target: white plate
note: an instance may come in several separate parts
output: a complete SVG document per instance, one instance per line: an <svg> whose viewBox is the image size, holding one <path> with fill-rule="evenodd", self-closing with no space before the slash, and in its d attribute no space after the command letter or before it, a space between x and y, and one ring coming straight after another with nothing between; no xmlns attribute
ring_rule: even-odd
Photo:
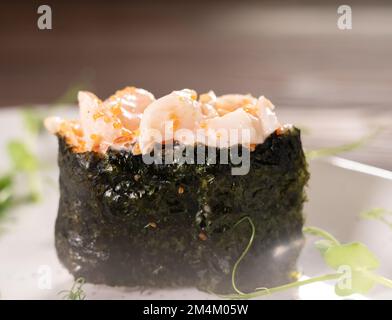
<svg viewBox="0 0 392 320"><path fill-rule="evenodd" d="M0 293L2 299L61 299L60 291L72 287L73 279L66 269L59 264L54 247L54 223L57 213L58 191L56 186L58 171L55 164L57 148L55 138L46 135L40 143L40 151L42 160L52 165L45 172L47 182L43 183L44 201L38 204L22 206L9 212L10 220L1 223L0 246ZM363 220L359 218L359 212L376 207L392 208L392 172L379 169L339 158L330 158L322 160L312 161L310 166L311 178L308 190L309 202L305 205L306 224L320 227L329 231L342 241L363 241L381 260L380 274L392 279L392 259L389 254L392 243L392 229L376 221ZM191 288L171 290L150 290L141 292L138 288L120 288L85 284L84 289L88 299L215 299L216 297ZM314 247L312 238L309 238L299 260L298 265L305 276L314 276L331 272L324 264L318 252ZM1 138L0 147L2 151L8 138L24 136L19 116L13 111L1 112L0 127L7 128ZM300 288L295 295L300 299L337 299L331 284L319 283ZM366 297L375 299L392 297L392 291L377 286ZM269 298L292 298L294 291L286 294L276 295ZM5 156L0 161L1 169L6 165ZM357 295L349 298L363 299Z"/></svg>

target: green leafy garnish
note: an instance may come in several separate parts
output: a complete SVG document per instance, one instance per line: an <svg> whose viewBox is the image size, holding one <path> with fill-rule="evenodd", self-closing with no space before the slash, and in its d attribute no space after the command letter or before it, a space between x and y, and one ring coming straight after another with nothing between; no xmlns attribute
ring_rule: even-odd
<svg viewBox="0 0 392 320"><path fill-rule="evenodd" d="M346 266L351 273L351 286L345 287L339 286L339 283L335 285L335 292L340 296L345 296L357 293L366 294L374 285L374 281L365 275L364 271L376 270L379 266L379 262L372 252L364 245L361 243L356 242L347 244L331 246L322 254L327 265L336 270L339 270L342 266Z"/></svg>
<svg viewBox="0 0 392 320"><path fill-rule="evenodd" d="M339 281L335 286L335 292L340 296L346 296L356 293L365 294L377 283L392 288L392 281L381 276L373 272L379 267L379 262L375 255L363 244L359 242L346 243L348 244L333 243L325 250L320 251L327 265L338 271L343 267L350 272L350 286L342 286ZM304 232L314 234L315 228L308 227L304 228ZM330 236L328 232L326 234Z"/></svg>
<svg viewBox="0 0 392 320"><path fill-rule="evenodd" d="M40 196L39 187L39 180L37 175L38 165L38 160L25 143L18 140L11 140L7 146L7 153L11 163L11 169L0 178L0 218L4 217L8 209L22 203L39 200ZM14 181L16 176L21 174L25 175L29 186L29 194L26 196L15 196L13 193Z"/></svg>
<svg viewBox="0 0 392 320"><path fill-rule="evenodd" d="M1 177L0 178L0 220L4 215L4 214L9 207L11 206L12 200L12 191L13 181L11 176L9 175L5 175Z"/></svg>
<svg viewBox="0 0 392 320"><path fill-rule="evenodd" d="M246 299L269 295L275 293L321 281L335 280L335 293L340 296L348 296L356 293L363 294L367 293L375 284L379 284L388 287L392 289L392 281L375 273L375 271L379 266L379 261L375 256L364 244L357 242L342 244L332 235L326 231L316 227L304 227L302 232L322 238L315 243L321 254L326 264L336 272L327 274L300 281L290 283L280 286L272 288L256 288L255 292L244 293L238 289L235 283L235 274L239 263L244 257L249 250L254 237L254 225L251 218L247 217L240 220L236 225L241 222L247 220L252 228L251 240L235 264L232 273L232 283L235 294L224 295L220 295L220 297L232 299Z"/></svg>
<svg viewBox="0 0 392 320"><path fill-rule="evenodd" d="M0 177L0 218L4 216L7 210L21 203L38 201L40 198L40 179L38 173L39 167L39 163L38 159L32 151L36 146L39 135L43 130L43 121L47 114L41 110L37 110L30 107L22 110L22 116L25 129L27 133L26 137L22 140L12 140L7 143L7 152L10 160L11 166L10 170ZM63 95L50 105L52 108L60 105L74 103L77 92L86 86L86 81L72 84ZM21 174L25 175L29 188L29 195L17 198L13 193L13 188L15 177Z"/></svg>
<svg viewBox="0 0 392 320"><path fill-rule="evenodd" d="M25 128L26 128L27 132L35 136L40 134L43 130L43 122L45 115L41 114L43 113L38 110L35 110L31 108L27 108L22 110L22 116Z"/></svg>
<svg viewBox="0 0 392 320"><path fill-rule="evenodd" d="M392 221L390 221L392 217L392 211L387 210L382 208L373 208L373 209L366 211L362 212L360 216L364 219L375 220L377 220L383 223L392 229ZM386 217L390 217L389 219Z"/></svg>
<svg viewBox="0 0 392 320"><path fill-rule="evenodd" d="M7 148L8 152L13 168L13 170L17 171L30 172L38 169L38 161L35 155L31 152L26 144L18 140L13 140L8 143Z"/></svg>
<svg viewBox="0 0 392 320"><path fill-rule="evenodd" d="M334 156L341 153L346 152L352 151L362 147L368 143L378 135L382 131L382 127L373 132L357 140L350 143L334 147L329 147L306 151L305 154L307 159L310 160L317 158L323 157Z"/></svg>
<svg viewBox="0 0 392 320"><path fill-rule="evenodd" d="M40 192L38 172L39 166L39 162L36 156L32 153L27 144L19 140L13 140L8 143L7 148L9 157L12 164L11 176L14 176L18 173L23 173L26 175L30 191L28 198L32 201L38 201L40 198Z"/></svg>
<svg viewBox="0 0 392 320"><path fill-rule="evenodd" d="M62 294L64 300L84 300L86 299L86 295L83 289L83 287L85 283L85 279L81 277L75 280L70 290L64 290L59 292L59 294Z"/></svg>

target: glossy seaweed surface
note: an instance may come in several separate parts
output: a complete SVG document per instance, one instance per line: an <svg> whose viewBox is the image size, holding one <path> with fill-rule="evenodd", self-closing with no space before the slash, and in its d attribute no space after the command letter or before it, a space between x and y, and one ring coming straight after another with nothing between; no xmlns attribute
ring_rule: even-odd
<svg viewBox="0 0 392 320"><path fill-rule="evenodd" d="M250 156L250 172L246 175L234 177L231 173L232 164L198 165L190 164L146 165L140 156L134 156L127 152L110 150L105 156L90 152L77 154L59 137L60 199L55 233L57 253L61 261L75 277L84 277L88 282L112 285L154 287L176 287L193 286L218 293L232 292L231 283L231 273L234 264L245 248L251 235L250 225L245 221L234 228L235 224L244 216L250 216L256 227L254 243L239 267L237 280L239 289L252 290L256 287L270 287L293 280L296 268L296 261L303 243L301 229L303 225L302 205L305 199L304 189L309 177L298 129L291 129L282 134L273 133L264 143L257 146Z"/></svg>

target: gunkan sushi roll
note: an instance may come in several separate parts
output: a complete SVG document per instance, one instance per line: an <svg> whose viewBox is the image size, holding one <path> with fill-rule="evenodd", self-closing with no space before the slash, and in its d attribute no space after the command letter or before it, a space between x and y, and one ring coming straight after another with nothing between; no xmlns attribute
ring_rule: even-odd
<svg viewBox="0 0 392 320"><path fill-rule="evenodd" d="M148 91L128 86L103 102L90 92L79 92L80 119L76 120L65 120L55 117L46 119L45 124L48 130L57 135L59 141L60 195L58 214L55 227L55 243L59 259L75 278L83 277L87 282L117 286L140 286L153 288L194 286L200 289L220 293L232 292L231 278L234 265L253 236L252 245L238 266L235 282L242 291L253 290L257 287L271 287L295 280L297 259L303 244L302 228L304 221L302 210L305 199L304 189L309 177L300 137L300 131L291 125L283 125L277 120L272 103L263 96L256 98L250 95L229 94L218 97L211 91L198 97L195 91L187 89L176 91L157 99ZM249 217L255 227L254 234L250 224L243 217Z"/></svg>

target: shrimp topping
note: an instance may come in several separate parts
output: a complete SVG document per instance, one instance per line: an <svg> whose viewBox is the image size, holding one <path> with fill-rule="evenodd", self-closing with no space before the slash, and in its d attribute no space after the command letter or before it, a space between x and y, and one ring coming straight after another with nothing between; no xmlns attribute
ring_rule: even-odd
<svg viewBox="0 0 392 320"><path fill-rule="evenodd" d="M45 127L52 133L63 137L69 145L73 147L73 152L85 152L89 151L104 153L110 148L127 150L135 154L144 154L150 152L155 144L165 144L176 141L186 144L203 143L210 146L227 147L237 144L246 143L254 149L256 145L261 143L273 132L282 127L274 112L274 105L263 96L256 98L250 95L232 94L218 96L212 91L199 95L194 90L186 89L175 91L156 100L153 94L143 89L132 87L126 87L103 101L92 93L81 90L78 95L80 120L66 120L56 117L50 117L45 120ZM235 130L238 134L232 135Z"/></svg>

